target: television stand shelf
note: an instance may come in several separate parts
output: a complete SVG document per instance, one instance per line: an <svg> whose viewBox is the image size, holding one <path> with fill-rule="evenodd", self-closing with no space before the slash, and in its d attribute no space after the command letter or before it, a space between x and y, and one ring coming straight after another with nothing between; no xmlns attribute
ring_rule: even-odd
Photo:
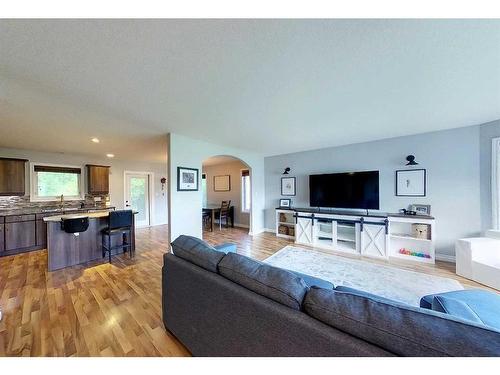
<svg viewBox="0 0 500 375"><path fill-rule="evenodd" d="M276 209L276 235L283 238L294 239L295 243L318 247L323 249L342 252L380 259L397 259L429 263L435 263L435 221L433 217L420 215L414 216L409 216L398 214L388 214L375 213L362 214L353 212L337 211L327 212L322 210L308 208L304 209Z"/></svg>

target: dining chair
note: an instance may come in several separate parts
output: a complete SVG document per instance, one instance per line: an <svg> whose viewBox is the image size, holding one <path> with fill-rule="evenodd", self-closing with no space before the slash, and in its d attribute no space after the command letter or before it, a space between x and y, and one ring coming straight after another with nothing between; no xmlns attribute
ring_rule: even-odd
<svg viewBox="0 0 500 375"><path fill-rule="evenodd" d="M202 212L202 220L205 231L206 230L210 229L211 232L212 230L212 222L211 224L212 219L211 210L203 209Z"/></svg>
<svg viewBox="0 0 500 375"><path fill-rule="evenodd" d="M221 231L222 229L222 220L225 219L225 224L226 228L228 227L228 223L230 211L231 200L227 201L222 201L221 206L218 217L219 221L219 227Z"/></svg>

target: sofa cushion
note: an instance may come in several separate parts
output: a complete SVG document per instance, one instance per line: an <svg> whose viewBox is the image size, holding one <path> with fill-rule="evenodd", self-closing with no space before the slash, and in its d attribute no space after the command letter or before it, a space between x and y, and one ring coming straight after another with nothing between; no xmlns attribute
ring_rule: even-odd
<svg viewBox="0 0 500 375"><path fill-rule="evenodd" d="M179 257L212 272L217 272L217 265L225 255L225 253L216 250L216 249L200 239L192 236L181 235L172 242L172 249L174 254Z"/></svg>
<svg viewBox="0 0 500 375"><path fill-rule="evenodd" d="M303 305L305 312L311 316L333 327L390 351L398 355L408 356L500 356L500 332L474 323L436 312L396 303L390 303L375 296L371 297L361 296L356 294L316 288L311 288L306 295Z"/></svg>
<svg viewBox="0 0 500 375"><path fill-rule="evenodd" d="M302 278L288 271L265 264L244 256L234 253L228 253L221 261L218 266L219 273L224 277L252 291L296 310L300 310L304 296L308 288L306 284Z"/></svg>
<svg viewBox="0 0 500 375"><path fill-rule="evenodd" d="M222 252L226 254L231 252L235 253L237 250L237 245L233 243L225 243L218 245L214 246L214 248L218 251Z"/></svg>
<svg viewBox="0 0 500 375"><path fill-rule="evenodd" d="M337 286L335 289L336 291L341 292L349 293L357 295L368 298L371 298L390 303L397 303L393 300L392 300L367 292L363 291L353 288L345 286Z"/></svg>
<svg viewBox="0 0 500 375"><path fill-rule="evenodd" d="M479 319L483 324L500 330L500 295L496 293L484 290L474 289L462 290L431 295L423 297L420 303L421 307L431 305L428 308L470 320L474 320ZM437 302L435 298L439 298Z"/></svg>

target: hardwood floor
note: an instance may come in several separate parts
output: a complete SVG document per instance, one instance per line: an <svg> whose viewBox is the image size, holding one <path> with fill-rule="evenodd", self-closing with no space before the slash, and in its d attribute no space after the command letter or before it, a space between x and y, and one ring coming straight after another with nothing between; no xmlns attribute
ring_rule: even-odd
<svg viewBox="0 0 500 375"><path fill-rule="evenodd" d="M0 324L0 356L182 356L189 355L188 351L164 329L161 317L161 276L162 256L167 248L167 226L137 230L137 245L135 258L131 260L125 255L113 257L113 263L96 263L83 266L77 266L54 272L47 272L47 251L43 250L8 257L0 258L0 303L4 316Z"/></svg>
<svg viewBox="0 0 500 375"><path fill-rule="evenodd" d="M167 248L167 226L136 230L136 257L130 260L127 255L113 257L113 264L97 262L53 272L47 272L47 251L43 250L0 258L0 303L4 316L0 324L0 356L186 356L190 353L170 334L164 329L161 317L161 276L162 256ZM215 244L228 241L238 243L238 253L262 260L292 242L276 238L271 232L250 237L244 229L235 228L203 233L208 242ZM454 264L439 262L434 266L426 265L398 264L399 267L456 279L468 286L483 287L478 284L454 275Z"/></svg>

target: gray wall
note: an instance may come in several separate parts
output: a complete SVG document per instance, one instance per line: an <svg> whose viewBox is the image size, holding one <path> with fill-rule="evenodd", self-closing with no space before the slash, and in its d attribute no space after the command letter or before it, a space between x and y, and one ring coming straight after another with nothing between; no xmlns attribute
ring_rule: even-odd
<svg viewBox="0 0 500 375"><path fill-rule="evenodd" d="M454 241L459 238L477 235L481 232L479 152L480 148L480 126L468 127L344 146L270 157L265 158L266 198L266 211L265 222L266 228L274 228L275 222L274 208L277 207L280 196L280 178L285 167L291 167L291 176L297 176L297 196L292 198L295 207L308 207L309 203L308 175L318 173L371 170L380 170L380 209L385 212L395 212L413 203L432 205L431 214L436 217L436 249L438 254L446 256L454 256ZM395 197L395 170L405 169L405 157L409 154L414 154L421 168L427 169L427 197Z"/></svg>
<svg viewBox="0 0 500 375"><path fill-rule="evenodd" d="M480 126L480 180L481 188L480 192L481 202L481 215L482 229L484 230L492 228L492 203L491 180L492 143L492 139L500 136L500 119L492 122L487 123Z"/></svg>
<svg viewBox="0 0 500 375"><path fill-rule="evenodd" d="M235 224L238 226L249 227L249 213L241 212L241 169L249 169L246 165L240 161L232 162L208 166L204 166L202 170L207 176L207 202L214 204L221 204L222 200L231 200L231 204L234 206ZM214 191L214 177L219 175L230 175L231 190L227 192L218 192Z"/></svg>

